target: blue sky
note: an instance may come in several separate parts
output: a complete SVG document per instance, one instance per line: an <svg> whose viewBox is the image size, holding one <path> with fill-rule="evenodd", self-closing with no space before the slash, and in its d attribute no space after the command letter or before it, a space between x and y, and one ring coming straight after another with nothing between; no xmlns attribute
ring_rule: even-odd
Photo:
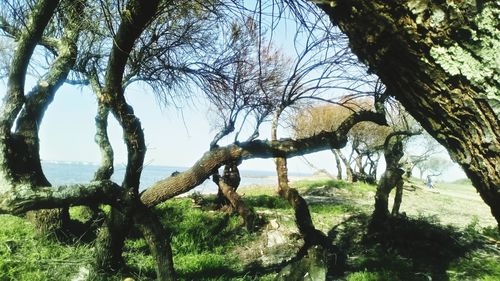
<svg viewBox="0 0 500 281"><path fill-rule="evenodd" d="M145 164L150 165L189 166L199 159L209 148L209 144L216 132L211 127L208 109L202 100L193 101L191 105L185 105L181 110L173 106L160 106L151 92L139 87L132 87L127 92L127 100L134 108L136 115L140 118L145 134L148 149ZM94 141L94 119L96 112L96 103L94 95L87 89L81 89L73 86L65 85L58 92L53 102L47 110L40 129L40 153L43 160L56 161L77 161L97 163L101 160L98 148ZM126 163L126 148L121 138L122 134L121 129L114 118L110 118L109 131L110 138L115 152L115 163ZM274 165L272 159L257 159L247 161L243 164L242 169L263 170L274 170ZM333 169L334 162L332 154L328 151L307 156L314 160L315 164ZM299 158L290 159L290 170L297 172L309 172L313 170ZM0 96L3 97L5 90L5 81L1 81L0 86ZM263 132L261 138L269 138L270 132Z"/></svg>
<svg viewBox="0 0 500 281"><path fill-rule="evenodd" d="M136 115L140 118L145 134L148 151L146 155L145 165L159 165L187 167L193 164L207 151L210 142L216 132L211 129L210 119L208 110L200 100L194 104L185 106L181 109L171 106L164 107L159 105L152 93L138 87L131 87L127 94L127 100L134 108ZM76 161L98 163L100 159L99 150L94 141L96 104L95 98L89 90L66 85L61 88L46 113L42 124L40 128L41 156L43 160L56 161ZM114 118L110 118L109 134L115 153L115 163L120 164L126 162L126 148L121 137L121 129ZM335 173L335 162L330 150L305 156L318 168L326 169L331 172ZM252 170L274 170L274 164L272 159L256 159L243 162L241 168ZM289 160L289 168L291 172L311 173L315 171L298 156ZM463 178L464 174L456 164L445 172L443 178L447 180ZM269 138L269 126L265 126L260 138ZM1 81L0 86L0 98L5 94L5 81ZM442 157L447 157L446 153L442 153Z"/></svg>
<svg viewBox="0 0 500 281"><path fill-rule="evenodd" d="M140 118L145 134L148 151L146 155L145 165L190 166L196 162L209 148L209 144L216 132L211 129L210 114L201 94L198 100L194 100L180 109L175 106L160 106L151 92L145 87L133 86L128 88L126 94L127 100L134 108L136 115ZM77 161L97 163L101 160L99 150L94 141L94 119L96 112L96 102L94 96L89 89L65 85L57 93L54 101L48 109L40 128L41 156L42 160L57 161ZM284 19L273 34L277 47L290 54L294 53L292 40L295 34L295 24ZM121 137L121 130L114 118L110 118L109 133L114 150L116 164L126 163L126 148ZM316 167L335 173L335 164L333 156L330 150L306 156ZM242 164L242 169L263 170L274 170L274 164L272 159L256 159L247 161ZM298 156L289 160L289 168L291 172L313 173L313 169ZM448 172L447 178L465 177L459 168L455 167ZM264 126L260 138L266 139L270 137L269 126ZM0 80L0 98L5 94L6 80ZM34 80L28 80L26 90L31 89ZM286 137L286 133L282 133L280 137Z"/></svg>

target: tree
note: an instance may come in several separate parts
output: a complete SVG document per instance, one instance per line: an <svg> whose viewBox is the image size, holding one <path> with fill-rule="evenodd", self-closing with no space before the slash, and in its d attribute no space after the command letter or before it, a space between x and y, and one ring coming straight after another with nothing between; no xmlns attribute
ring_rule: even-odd
<svg viewBox="0 0 500 281"><path fill-rule="evenodd" d="M403 142L409 137L419 133L414 133L410 131L395 131L387 136L384 143L384 156L386 163L386 168L377 186L374 209L369 226L369 232L376 232L383 229L389 216L388 205L389 192L396 187L397 191L393 213L394 216L398 213L402 197L403 183L403 176L405 172L402 168L400 161L404 155L404 147Z"/></svg>
<svg viewBox="0 0 500 281"><path fill-rule="evenodd" d="M10 59L6 94L0 112L0 212L18 214L33 210L61 208L77 205L96 206L102 204L111 205L111 210L99 232L96 248L96 270L118 270L123 264L123 246L131 224L137 226L146 240L155 261L158 281L175 279L169 235L151 210L156 204L193 188L215 173L218 168L251 158L290 157L326 149L343 147L346 143L346 134L356 123L370 120L381 124L385 122L384 116L374 112L360 111L350 116L333 132L323 132L308 138L289 140L263 141L252 138L248 141L221 147L213 146L190 170L160 181L139 195L140 178L146 150L144 133L139 119L125 98L126 89L133 82L140 81L163 87L161 93L169 93L167 85L180 76L167 76L159 69L167 69L175 73L182 73L199 84L212 82L223 73L204 62L181 63L167 60L174 53L167 53L171 46L166 40L179 25L165 21L175 10L169 1L146 1L142 0L85 2L79 0L53 1L3 1L2 12L13 12L12 22L2 20L0 27L7 36L15 39L16 46ZM96 140L102 152L102 164L91 183L51 187L40 167L38 125L42 122L44 113L59 87L64 82L81 85L90 85L97 97ZM121 185L108 180L113 172L113 151L107 136L107 121L109 113L118 121L123 130L123 138L129 154L124 178ZM35 87L26 94L24 89L29 67L35 61L37 46L47 51L49 63L47 74L42 76ZM189 5L184 12L190 20L197 9ZM99 21L89 21L90 14L98 14ZM168 46L167 50L157 48L158 41ZM186 25L188 31L193 25L189 21ZM186 48L194 48L191 41ZM228 66L223 61L219 66Z"/></svg>
<svg viewBox="0 0 500 281"><path fill-rule="evenodd" d="M384 82L390 95L394 96L422 126L430 134L447 149L452 159L460 164L485 202L490 206L493 215L500 224L500 177L499 168L500 126L498 120L500 109L498 94L499 80L495 56L500 42L498 29L496 23L500 9L497 2L463 1L459 3L453 2L376 1L355 0L351 1L314 1L349 38L353 52Z"/></svg>
<svg viewBox="0 0 500 281"><path fill-rule="evenodd" d="M382 149L385 138L392 130L389 126L381 126L368 122L362 122L353 127L349 134L349 140L351 151L349 159L339 150L332 150L335 157L342 161L346 169L347 182L362 179L366 180L372 178L375 182L378 159L378 152ZM306 109L298 113L294 118L292 127L295 135L300 137L312 135L323 130L330 130L335 129L342 120L354 112L365 109L374 109L367 98L359 99L354 99L354 97L346 97L339 101L337 105L321 105ZM351 167L351 161L354 156L357 170ZM370 167L368 173L364 172L366 166ZM312 127L310 124L316 124Z"/></svg>
<svg viewBox="0 0 500 281"><path fill-rule="evenodd" d="M436 156L432 156L424 161L418 163L416 166L419 170L420 174L420 179L423 179L423 175L426 173L431 176L438 176L442 174L445 169L449 167L450 163L450 162L445 159Z"/></svg>

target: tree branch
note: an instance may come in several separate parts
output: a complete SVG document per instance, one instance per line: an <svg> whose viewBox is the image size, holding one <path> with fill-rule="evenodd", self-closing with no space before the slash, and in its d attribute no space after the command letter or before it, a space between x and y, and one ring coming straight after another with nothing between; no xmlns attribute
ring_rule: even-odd
<svg viewBox="0 0 500 281"><path fill-rule="evenodd" d="M293 157L333 148L341 148L345 146L347 142L347 132L356 124L363 121L371 121L381 125L386 125L385 117L379 114L369 111L361 111L348 117L335 131L327 132L324 131L310 137L295 140L291 139L281 139L276 141L256 140L241 143L237 143L222 147L215 148L205 153L191 168L186 171L176 175L159 181L145 191L141 195L141 201L148 206L153 206L175 196L186 192L199 185L223 165L230 162L256 158Z"/></svg>
<svg viewBox="0 0 500 281"><path fill-rule="evenodd" d="M24 101L24 84L29 63L34 50L41 38L44 30L53 15L55 10L59 3L57 0L47 0L43 1L38 1L30 16L29 23L27 30L23 31L19 37L19 42L11 62L7 87L7 93L4 99L4 103L0 115L0 132L6 136L10 135L10 130L17 115L21 109Z"/></svg>
<svg viewBox="0 0 500 281"><path fill-rule="evenodd" d="M46 187L33 189L31 185L18 185L11 189L7 192L0 195L0 213L19 214L32 210L42 209L59 208L74 205L101 204L108 204L112 205L118 203L123 191L120 186L109 180L104 181L95 181L88 184L84 184L64 185L56 187Z"/></svg>

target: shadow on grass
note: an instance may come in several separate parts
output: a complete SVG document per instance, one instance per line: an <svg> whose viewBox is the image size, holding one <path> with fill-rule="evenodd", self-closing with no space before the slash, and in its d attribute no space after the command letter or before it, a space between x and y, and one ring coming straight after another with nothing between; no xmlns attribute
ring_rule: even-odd
<svg viewBox="0 0 500 281"><path fill-rule="evenodd" d="M244 269L238 270L233 269L226 265L222 265L211 267L205 267L199 271L193 272L179 273L180 280L231 280L235 279L242 280L261 280L262 277L266 275L279 272L287 266L299 260L299 257L295 257L278 263L265 266L257 262L246 265Z"/></svg>
<svg viewBox="0 0 500 281"><path fill-rule="evenodd" d="M348 272L374 272L376 277L362 278L358 280L449 280L447 270L451 264L467 254L482 246L482 242L466 231L460 231L452 227L440 225L428 218L411 219L406 217L391 218L382 231L374 234L367 234L366 230L369 222L369 216L362 214L353 217L336 226L329 232L329 236L336 237L335 242L351 256L348 262Z"/></svg>
<svg viewBox="0 0 500 281"><path fill-rule="evenodd" d="M277 196L263 195L256 195L252 196L248 196L244 198L244 202L250 206L256 208L279 209L289 209L291 208L288 202L282 198L276 195Z"/></svg>

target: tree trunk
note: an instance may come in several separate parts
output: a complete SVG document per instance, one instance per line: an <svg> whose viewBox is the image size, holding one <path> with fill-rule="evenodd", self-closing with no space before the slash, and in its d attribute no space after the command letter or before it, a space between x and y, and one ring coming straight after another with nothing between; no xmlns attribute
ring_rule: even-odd
<svg viewBox="0 0 500 281"><path fill-rule="evenodd" d="M361 155L358 151L357 153L358 153L356 157L355 156L355 161L357 169L357 171L356 173L362 177L366 175L364 168L363 162L362 159L362 153Z"/></svg>
<svg viewBox="0 0 500 281"><path fill-rule="evenodd" d="M393 216L397 216L399 213L400 208L402 201L403 194L403 190L404 180L402 179L398 181L396 185L396 191L395 195L394 202L391 214Z"/></svg>
<svg viewBox="0 0 500 281"><path fill-rule="evenodd" d="M288 182L288 176L287 161L286 157L275 157L276 170L278 179L278 195L288 201L294 210L295 216L295 221L300 233L304 240L304 246L299 250L299 255L305 255L310 247L314 245L320 245L327 249L331 248L331 242L325 234L315 228L311 216L307 203L300 195L297 190L289 187ZM273 120L271 131L271 140L277 140L277 129L278 119L280 115L280 111L278 111Z"/></svg>
<svg viewBox="0 0 500 281"><path fill-rule="evenodd" d="M255 211L251 208L246 206L241 197L235 190L233 187L226 183L224 177L221 177L214 173L213 178L214 182L216 182L224 196L230 203L232 207L243 219L246 228L250 231L255 229L255 222L256 216Z"/></svg>
<svg viewBox="0 0 500 281"><path fill-rule="evenodd" d="M77 43L81 26L75 23L82 17L80 11L85 2L73 1L68 6L68 18L63 21L64 32L58 47L59 54L53 62L44 77L38 81L37 85L24 97L24 104L17 117L15 131L11 137L10 148L8 156L9 166L17 183L29 183L33 189L50 186L50 183L45 176L42 169L39 152L39 128L46 110L53 100L56 92L65 81L76 60L77 52ZM44 236L61 234L69 224L70 219L68 207L60 209L35 211L29 212L27 217L33 223L38 233ZM21 47L24 42L18 43ZM51 18L47 13L45 17Z"/></svg>
<svg viewBox="0 0 500 281"><path fill-rule="evenodd" d="M120 198L122 206L118 210L116 206L111 209L111 213L106 223L106 227L101 231L96 249L96 266L98 270L114 270L123 265L122 253L125 239L136 211L136 202L139 198L139 188L146 148L141 122L134 113L133 109L126 101L122 84L123 76L129 55L136 41L157 12L159 1L131 0L126 3L127 17L122 17L118 28L113 38L113 45L108 62L103 90L98 92L99 104L99 110L109 109L119 123L123 131L123 136L127 149L127 163L122 186L125 192L123 198ZM104 142L104 146L108 145Z"/></svg>
<svg viewBox="0 0 500 281"><path fill-rule="evenodd" d="M255 227L255 222L256 216L255 212L251 207L247 207L243 201L241 197L236 191L236 190L239 185L240 181L240 177L238 169L236 163L226 164L224 169L224 173L222 177L217 173L214 173L213 177L213 181L218 185L219 190L226 200L228 200L234 210L243 218L245 225L248 230L253 230Z"/></svg>
<svg viewBox="0 0 500 281"><path fill-rule="evenodd" d="M341 148L345 146L347 142L347 132L356 124L363 121L371 121L381 125L386 125L385 117L377 113L365 111L361 111L355 113L344 120L340 126L333 132L322 132L306 138L294 140L288 139L281 139L278 141L270 141L254 140L245 142L235 143L227 146L214 148L204 154L192 167L181 173L175 176L164 179L157 182L147 189L141 195L141 201L148 206L153 206L175 196L188 191L199 185L225 163L233 161L242 161L246 159L257 158L271 158L279 156L292 157L333 148Z"/></svg>
<svg viewBox="0 0 500 281"><path fill-rule="evenodd" d="M134 219L135 224L138 225L143 235L149 246L152 255L156 262L155 269L158 281L165 281L176 280L174 267L172 250L170 244L170 234L166 232L156 215L149 209L140 202L137 202L139 206L135 209L137 209Z"/></svg>
<svg viewBox="0 0 500 281"><path fill-rule="evenodd" d="M224 183L229 187L225 189L227 190L223 190L218 181L220 178L216 176L214 180L218 187L218 192L215 201L219 209L224 208L233 208L233 204L231 202L226 196L228 190L235 192L239 186L241 180L238 168L237 167L237 163L233 162L233 163L225 165L223 175Z"/></svg>
<svg viewBox="0 0 500 281"><path fill-rule="evenodd" d="M388 218L389 214L388 208L388 204L389 194L394 187L400 185L402 182L402 176L405 172L401 169L391 169L385 171L380 180L376 190L375 200L374 211L372 215L369 227L369 232L376 232L384 228L384 225Z"/></svg>
<svg viewBox="0 0 500 281"><path fill-rule="evenodd" d="M397 132L389 134L384 143L384 155L386 162L386 169L381 178L378 184L375 199L374 211L372 215L369 227L369 232L373 233L383 229L385 225L385 223L389 216L388 203L389 194L394 187L400 187L402 192L404 170L400 168L399 162L403 155L403 137L400 135L410 135L413 133L401 132ZM396 210L398 210L401 202L399 202Z"/></svg>
<svg viewBox="0 0 500 281"><path fill-rule="evenodd" d="M377 74L387 87L387 91L402 103L410 114L439 142L446 147L452 159L460 164L485 202L490 206L493 215L500 224L500 159L500 124L498 117L500 113L498 90L500 84L496 59L499 42L499 33L495 19L499 18L499 4L495 1L439 1L352 0L350 1L331 1L319 5L349 38L353 52Z"/></svg>
<svg viewBox="0 0 500 281"><path fill-rule="evenodd" d="M341 160L336 150L335 149L331 149L331 150L334 155L336 163L337 171L337 178L338 180L342 180L342 173Z"/></svg>
<svg viewBox="0 0 500 281"><path fill-rule="evenodd" d="M121 269L125 264L122 256L125 239L128 234L128 230L130 229L131 221L130 217L128 217L123 213L115 208L111 208L111 211L104 224L100 229L98 235L95 248L95 256L96 260L95 269L97 273L104 272L114 272Z"/></svg>
<svg viewBox="0 0 500 281"><path fill-rule="evenodd" d="M353 173L352 169L348 160L343 154L340 149L336 149L336 151L338 155L344 164L344 165L346 169L346 181L349 182L353 182Z"/></svg>

